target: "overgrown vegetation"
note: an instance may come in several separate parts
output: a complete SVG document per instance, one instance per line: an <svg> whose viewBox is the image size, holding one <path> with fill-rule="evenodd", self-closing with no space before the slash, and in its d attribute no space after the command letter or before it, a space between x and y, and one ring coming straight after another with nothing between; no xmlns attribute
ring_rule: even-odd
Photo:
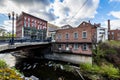
<svg viewBox="0 0 120 80"><path fill-rule="evenodd" d="M9 68L5 61L4 60L0 60L0 80L23 80L20 75L21 74L17 73L15 69Z"/></svg>
<svg viewBox="0 0 120 80"><path fill-rule="evenodd" d="M96 77L96 79L100 79L100 77L106 77L107 79L120 79L120 73L119 73L119 69L114 67L111 63L110 65L106 65L106 64L99 66L98 65L91 65L92 64L86 63L86 64L82 64L80 65L81 70L86 76L89 76L90 79L93 79L93 78L90 78L91 77L95 75L98 76L98 77ZM99 77L99 78L98 78Z"/></svg>
<svg viewBox="0 0 120 80"><path fill-rule="evenodd" d="M120 80L120 53L119 55L120 51L120 42L118 41L106 41L108 42L101 43L97 45L96 49L93 50L93 64L85 63L87 64L80 64L80 66L81 70L80 70L83 74L83 76L89 78L87 79L96 80L98 79L103 80Z"/></svg>

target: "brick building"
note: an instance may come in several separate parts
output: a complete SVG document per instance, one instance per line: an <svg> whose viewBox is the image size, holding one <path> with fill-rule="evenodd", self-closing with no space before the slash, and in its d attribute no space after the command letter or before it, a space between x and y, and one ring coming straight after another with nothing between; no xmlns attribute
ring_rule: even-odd
<svg viewBox="0 0 120 80"><path fill-rule="evenodd" d="M89 23L85 22L82 22L79 26L75 28L69 27L65 28L65 29L63 28L56 31L56 42L54 46L53 45L54 51L58 52L56 51L64 52L68 52L77 54L90 55L92 54L91 47L92 49L92 42L95 41L96 41L96 28L97 28L96 26L91 24L89 21ZM70 25L65 25L68 26Z"/></svg>
<svg viewBox="0 0 120 80"><path fill-rule="evenodd" d="M44 20L34 16L26 13L25 12L21 12L23 13L19 16L17 21L16 22L16 37L18 38L22 38L22 39L26 38L24 39L37 40L35 39L40 40L44 40L46 38L47 28L47 21Z"/></svg>
<svg viewBox="0 0 120 80"><path fill-rule="evenodd" d="M111 28L110 24L110 20L108 20L108 40L120 40L120 30L119 29L113 30L109 29Z"/></svg>

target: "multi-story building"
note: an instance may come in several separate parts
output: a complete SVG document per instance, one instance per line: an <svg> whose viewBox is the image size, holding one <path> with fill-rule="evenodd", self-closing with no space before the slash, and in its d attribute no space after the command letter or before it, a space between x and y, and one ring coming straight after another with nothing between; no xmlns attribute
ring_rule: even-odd
<svg viewBox="0 0 120 80"><path fill-rule="evenodd" d="M34 16L26 13L24 12L22 12L22 13L18 18L16 22L16 36L17 38L21 38L24 39L22 38L33 40L37 40L35 39L39 40L43 40L46 39L47 31L47 21L44 20Z"/></svg>
<svg viewBox="0 0 120 80"><path fill-rule="evenodd" d="M47 38L51 40L53 41L51 42L55 42L55 38L56 30L60 28L59 27L50 23L48 23L47 26Z"/></svg>
<svg viewBox="0 0 120 80"><path fill-rule="evenodd" d="M62 52L60 51L65 52L67 52L84 55L92 55L92 51L91 48L92 50L92 45L93 41L96 41L96 30L97 26L96 25L92 25L92 24L88 22L89 23L85 22L82 22L79 26L75 28L70 27L68 28L63 29L65 28L63 28L56 31L56 42L54 46L53 47L55 52L59 51Z"/></svg>
<svg viewBox="0 0 120 80"><path fill-rule="evenodd" d="M120 30L119 29L113 30L110 29L111 25L110 27L110 20L108 20L108 40L120 40Z"/></svg>
<svg viewBox="0 0 120 80"><path fill-rule="evenodd" d="M100 24L96 24L98 25L97 30L97 43L106 41L107 39L108 41L108 32L107 28L101 27L101 25ZM95 25L95 24L94 23L94 25Z"/></svg>

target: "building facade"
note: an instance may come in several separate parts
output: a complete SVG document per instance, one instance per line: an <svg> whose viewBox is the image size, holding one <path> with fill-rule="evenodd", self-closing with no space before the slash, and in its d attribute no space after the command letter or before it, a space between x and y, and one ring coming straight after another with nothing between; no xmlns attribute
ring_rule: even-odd
<svg viewBox="0 0 120 80"><path fill-rule="evenodd" d="M113 30L109 29L111 28L110 24L110 20L108 20L108 40L115 40L119 41L120 39L120 30L119 29Z"/></svg>
<svg viewBox="0 0 120 80"><path fill-rule="evenodd" d="M46 39L47 31L47 21L44 20L34 16L26 13L24 12L22 12L22 13L18 18L16 22L16 37L18 38L34 40L42 40Z"/></svg>
<svg viewBox="0 0 120 80"><path fill-rule="evenodd" d="M55 42L55 38L56 30L60 28L59 27L50 23L48 23L47 26L47 38L51 40L53 42Z"/></svg>
<svg viewBox="0 0 120 80"><path fill-rule="evenodd" d="M106 28L104 28L100 26L98 26L97 29L97 43L106 41L107 39L108 41L108 29Z"/></svg>
<svg viewBox="0 0 120 80"><path fill-rule="evenodd" d="M96 40L96 26L92 25L91 23L83 22L79 25L79 26L75 28L70 28L72 27L64 29L60 29L56 31L56 42L54 46L53 45L54 51L64 52L68 52L77 54L86 55L90 55L91 57L92 53L92 49L91 51L92 47L93 40L97 41ZM93 38L94 38L95 38L94 40Z"/></svg>

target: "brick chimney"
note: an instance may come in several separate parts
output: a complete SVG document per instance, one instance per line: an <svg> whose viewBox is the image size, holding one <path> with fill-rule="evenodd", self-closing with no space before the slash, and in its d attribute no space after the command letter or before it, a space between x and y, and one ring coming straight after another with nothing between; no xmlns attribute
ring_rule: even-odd
<svg viewBox="0 0 120 80"><path fill-rule="evenodd" d="M110 31L110 20L108 20L108 31Z"/></svg>

